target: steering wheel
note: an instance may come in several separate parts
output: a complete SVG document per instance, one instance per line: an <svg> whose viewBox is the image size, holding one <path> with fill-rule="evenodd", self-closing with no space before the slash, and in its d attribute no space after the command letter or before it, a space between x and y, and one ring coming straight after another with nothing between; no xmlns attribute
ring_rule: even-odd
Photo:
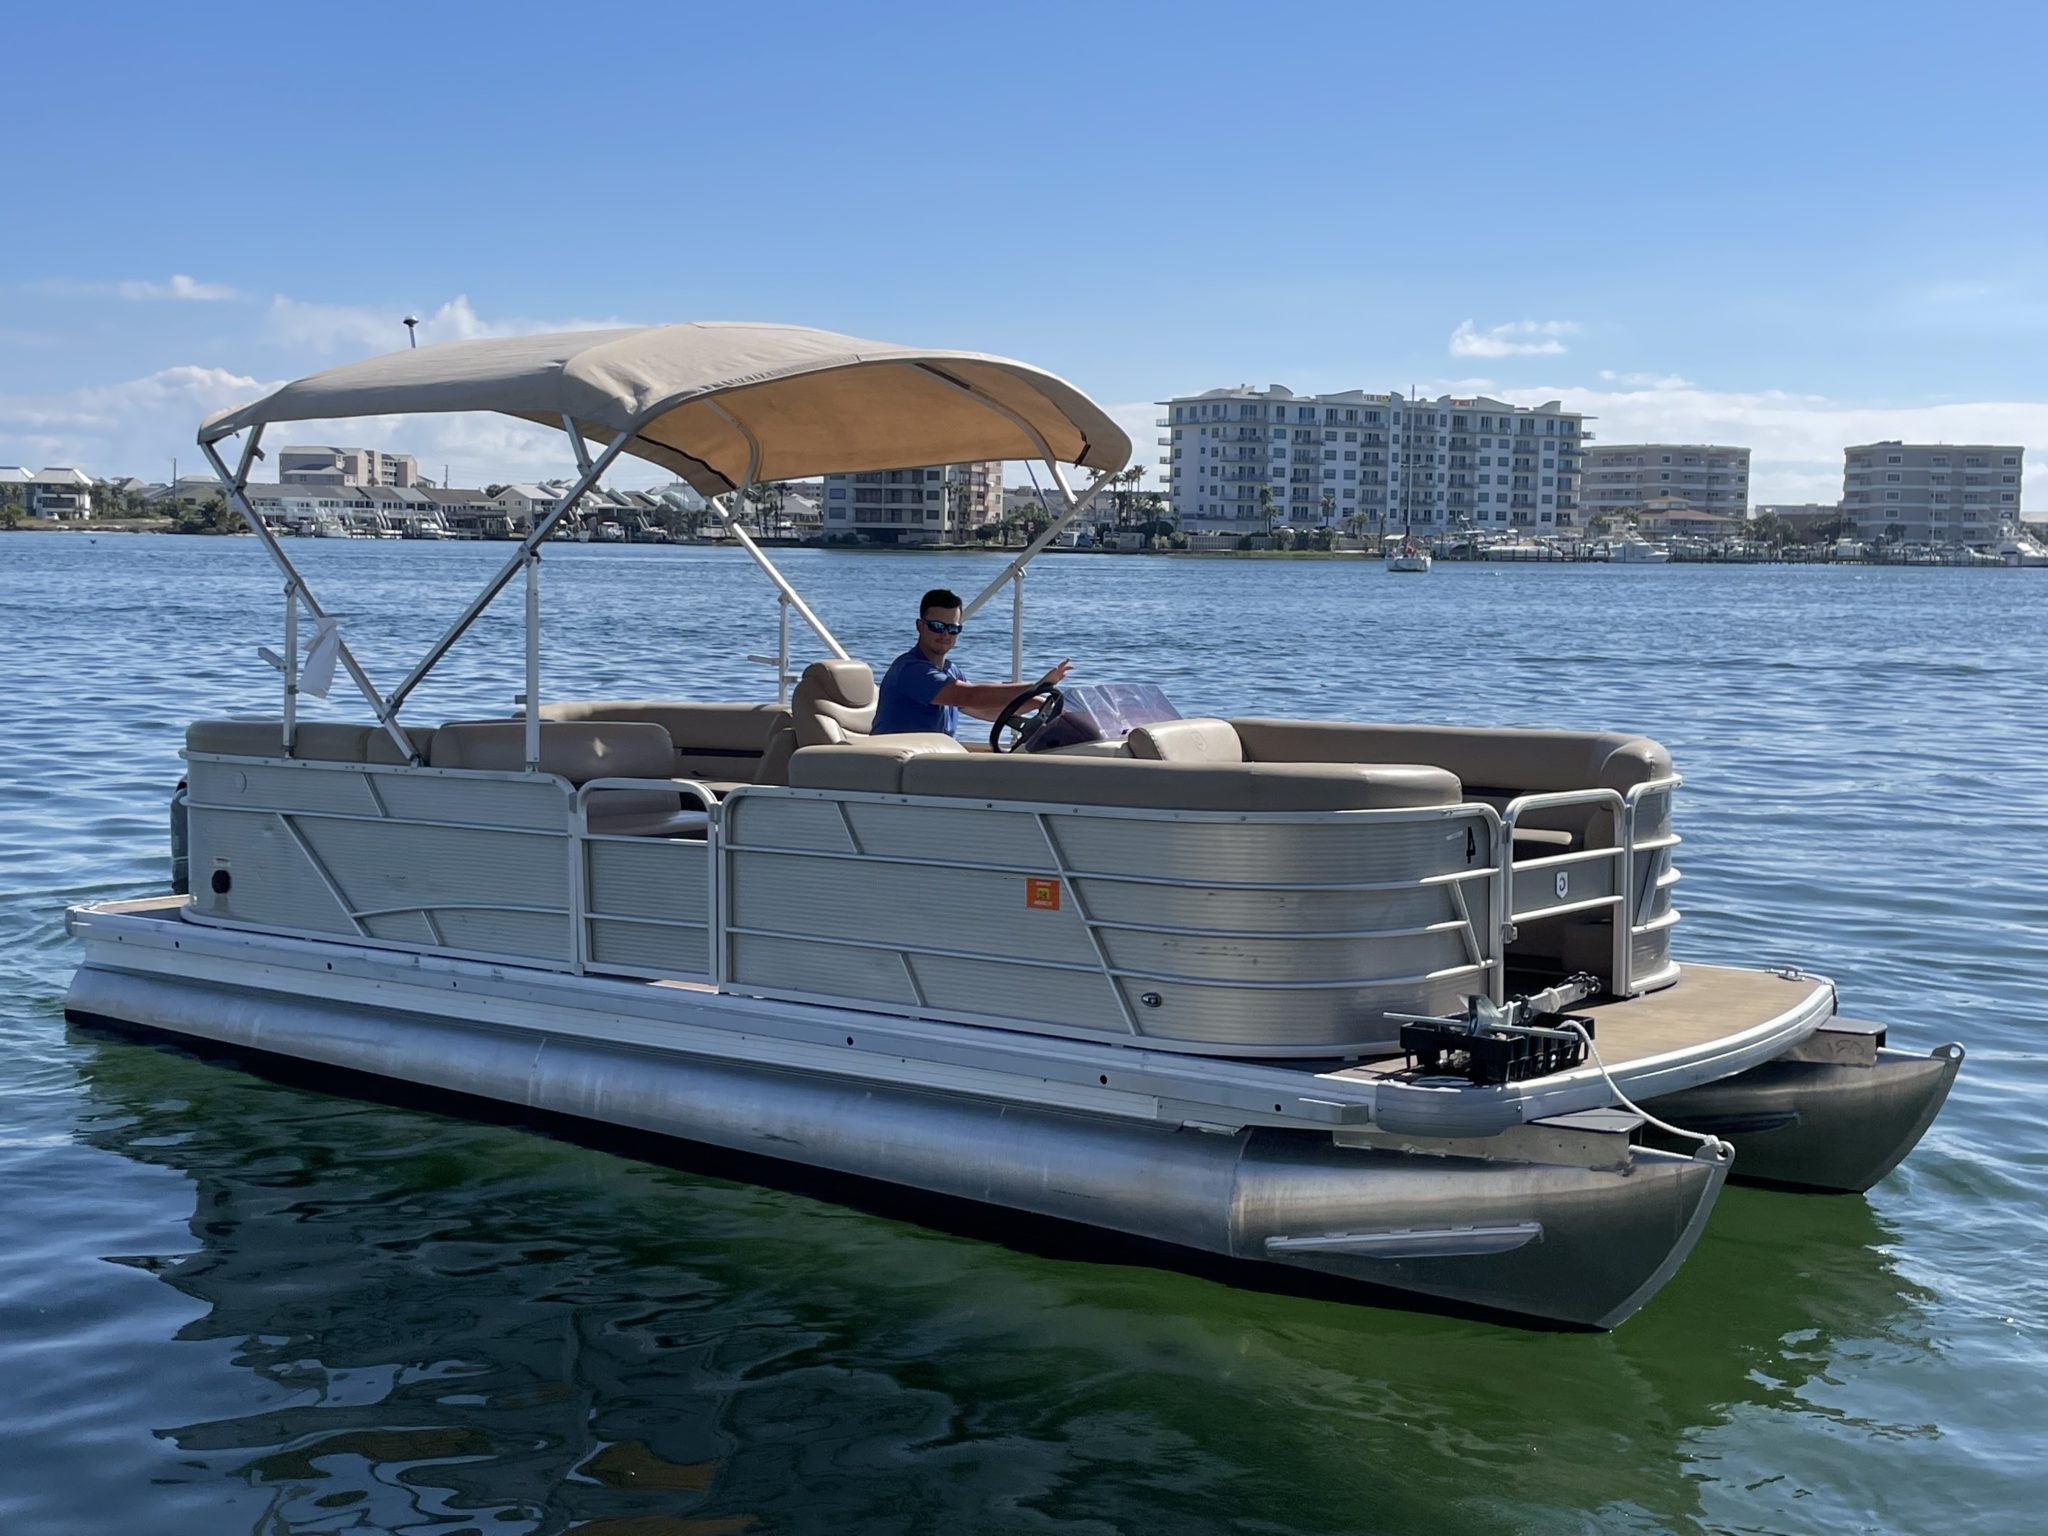
<svg viewBox="0 0 2048 1536"><path fill-rule="evenodd" d="M1021 752L1027 742L1059 717L1064 712L1064 693L1055 685L1034 685L1025 689L1006 704L992 726L989 738L991 750L997 753ZM1033 710L1025 708L1035 699L1042 701ZM1012 732L1008 745L1003 744L1005 731Z"/></svg>

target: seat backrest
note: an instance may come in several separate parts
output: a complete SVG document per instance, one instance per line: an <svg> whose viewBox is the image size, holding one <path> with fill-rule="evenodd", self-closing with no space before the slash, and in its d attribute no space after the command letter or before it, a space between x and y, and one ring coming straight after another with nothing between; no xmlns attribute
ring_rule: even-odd
<svg viewBox="0 0 2048 1536"><path fill-rule="evenodd" d="M790 710L798 748L840 744L872 733L878 695L873 672L865 663L848 660L827 660L810 664L797 681Z"/></svg>
<svg viewBox="0 0 2048 1536"><path fill-rule="evenodd" d="M1223 719L1196 717L1157 722L1132 728L1126 739L1130 756L1143 760L1220 764L1235 764L1245 762L1244 748L1234 727Z"/></svg>
<svg viewBox="0 0 2048 1536"><path fill-rule="evenodd" d="M323 721L297 722L291 759L306 761L400 765L406 762L388 732L378 725ZM239 756L284 757L281 719L194 720L186 729L187 750ZM434 730L407 724L405 728L409 740L423 761L429 756Z"/></svg>
<svg viewBox="0 0 2048 1536"><path fill-rule="evenodd" d="M1388 762L1436 764L1457 775L1471 794L1484 795L1501 789L1511 793L1547 792L1602 787L1625 791L1640 783L1672 774L1669 752L1652 740L1624 733L1402 725L1366 725L1329 721L1239 719L1231 722L1251 762Z"/></svg>
<svg viewBox="0 0 2048 1536"><path fill-rule="evenodd" d="M668 733L658 725L630 722L548 722L541 724L539 770L578 785L597 777L664 778L672 777L673 749ZM429 760L432 767L517 772L525 769L525 723L518 720L450 722L434 732Z"/></svg>

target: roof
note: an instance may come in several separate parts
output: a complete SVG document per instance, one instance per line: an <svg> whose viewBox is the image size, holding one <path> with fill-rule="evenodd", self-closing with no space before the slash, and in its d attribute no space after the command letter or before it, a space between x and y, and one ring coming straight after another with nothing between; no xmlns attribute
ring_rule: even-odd
<svg viewBox="0 0 2048 1536"><path fill-rule="evenodd" d="M211 416L199 432L203 444L270 422L449 412L495 412L553 427L570 418L582 437L601 444L630 431L625 451L668 468L704 494L721 494L751 477L755 482L968 460L1052 457L1090 469L1119 470L1131 455L1130 439L1101 408L1063 380L1020 362L975 352L911 348L792 326L727 322L453 342L399 351L304 378L248 405Z"/></svg>

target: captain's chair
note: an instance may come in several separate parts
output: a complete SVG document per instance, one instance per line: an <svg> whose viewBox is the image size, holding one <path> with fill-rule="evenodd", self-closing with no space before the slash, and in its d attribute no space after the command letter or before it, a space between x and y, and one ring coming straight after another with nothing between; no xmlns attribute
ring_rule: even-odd
<svg viewBox="0 0 2048 1536"><path fill-rule="evenodd" d="M791 709L798 747L839 744L871 735L879 696L870 666L854 660L825 660L808 665L795 686Z"/></svg>
<svg viewBox="0 0 2048 1536"><path fill-rule="evenodd" d="M756 783L787 785L789 759L798 748L841 744L864 740L872 731L879 696L871 668L863 662L848 660L826 660L809 664L797 682L791 703L792 725L778 729L769 740Z"/></svg>

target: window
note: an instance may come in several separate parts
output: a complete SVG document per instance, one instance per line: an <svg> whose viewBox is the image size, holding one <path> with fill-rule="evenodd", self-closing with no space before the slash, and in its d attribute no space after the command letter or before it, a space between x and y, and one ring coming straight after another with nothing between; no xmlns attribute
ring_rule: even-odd
<svg viewBox="0 0 2048 1536"><path fill-rule="evenodd" d="M2018 461L2018 457L2009 455L2002 459L2003 466L2008 467L2017 467Z"/></svg>
<svg viewBox="0 0 2048 1536"><path fill-rule="evenodd" d="M1896 501L1900 500L1900 492L1896 491L1885 491L1885 499L1888 501Z"/></svg>
<svg viewBox="0 0 2048 1536"><path fill-rule="evenodd" d="M1902 464L1903 460L1901 455L1895 454L1891 454L1886 457L1886 464Z"/></svg>
<svg viewBox="0 0 2048 1536"><path fill-rule="evenodd" d="M1902 474L1894 472L1887 472L1884 479L1888 483L1899 483L1902 479Z"/></svg>

